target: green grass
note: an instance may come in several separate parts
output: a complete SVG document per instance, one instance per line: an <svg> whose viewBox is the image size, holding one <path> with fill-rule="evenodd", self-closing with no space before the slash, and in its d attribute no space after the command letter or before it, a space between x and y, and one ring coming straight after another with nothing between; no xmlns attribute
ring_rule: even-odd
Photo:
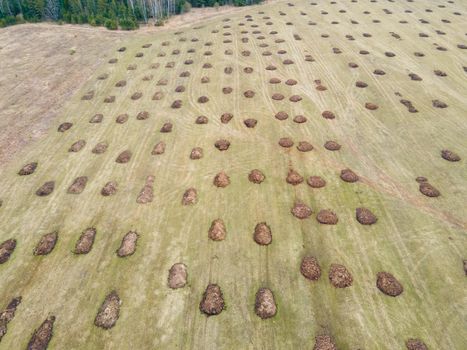
<svg viewBox="0 0 467 350"><path fill-rule="evenodd" d="M314 6L299 0L290 8L283 1L245 9L225 24L221 18L207 21L200 30L185 29L182 35L165 32L128 40L126 53L114 51L119 63L103 65L76 96L71 99L49 134L0 170L2 179L0 216L2 224L0 241L15 237L19 243L11 259L0 267L0 303L5 306L17 294L24 298L0 346L9 349L25 347L33 330L50 314L58 316L49 349L231 349L312 348L316 334L329 333L341 349L403 349L406 338L420 338L432 349L461 349L465 343L466 280L462 266L466 246L466 150L465 56L455 45L466 42L460 26L463 18L451 12L467 10L460 2L438 9L439 0L426 3L341 2ZM111 289L116 289L123 302L118 323L107 332L92 325L98 308ZM207 318L197 309L206 285L211 282L220 284L228 307L218 316ZM340 217L337 226L320 226L314 216L301 222L289 213L295 200L302 200L316 211L330 207ZM263 321L254 314L254 295L261 286L273 290L279 310L275 318ZM389 271L404 285L404 293L395 299L384 295L376 288L376 272ZM342 263L353 273L354 285L345 289L334 289L326 277L331 263ZM327 180L327 187L313 190L305 184L294 187L284 182L290 165L304 176L319 175ZM167 272L176 261L187 264L189 284L176 292L167 288ZM308 253L317 257L324 272L320 280L310 284L299 272L301 258ZM98 230L94 247L88 255L76 256L71 252L81 232L92 225ZM52 254L35 258L32 252L41 235L58 229L60 238ZM140 233L136 254L122 260L114 253L128 230ZM281 148L276 142L283 136L311 142L316 148L307 154ZM273 243L262 248L252 241L254 226L264 220L272 229ZM210 242L207 235L212 219L223 218L228 234L224 242ZM146 206L135 203L148 175L155 175L154 201ZM355 219L355 207L367 206L380 218L375 226L361 226ZM422 196L414 179L423 174L443 195L435 199ZM75 177L84 175L90 177L85 191L78 196L65 193ZM182 193L191 186L198 190L198 204L188 207L181 206ZM339 179L340 169L351 167L363 180L351 185ZM231 177L231 185L224 189L215 188L211 180L222 169ZM48 180L56 180L56 190L46 198L36 197L35 190ZM107 198L100 195L101 188L111 179L120 183L117 195ZM464 158L460 163L449 163L439 157L442 148L452 149ZM266 181L254 186L246 177L254 167L264 171ZM16 172L29 161L40 162L34 175L19 177ZM270 77L298 79L298 86L268 84ZM115 157L126 148L134 153L129 164L116 164ZM397 90L420 111L410 115L395 94ZM66 152L71 144L82 137L88 144L79 154ZM101 140L110 143L106 154L92 155L91 148ZM153 146L162 139L168 145L164 155L150 156ZM213 145L218 138L229 138L232 147L221 153ZM339 152L328 152L322 145L332 138L344 146ZM192 147L204 148L204 158L195 161L188 159ZM64 120L75 123L72 129L63 134L55 131ZM319 114L328 108L337 114L336 120L324 120ZM163 134L158 131L167 120L175 124L172 133ZM115 124L115 117L124 112L131 116L126 125ZM232 112L235 118L227 125L220 123L221 113ZM258 118L256 129L246 129L243 118ZM273 117L280 109L292 116L282 123ZM93 101L81 101L81 96L90 89L97 91ZM102 124L87 123L96 112L105 115ZM304 114L309 122L298 125L291 120L295 114ZM194 125L195 117L204 114L210 119L207 125ZM436 97L450 106L443 110L430 106ZM151 114L147 121L136 121L136 113L145 110ZM264 49L274 53L281 49L288 50L286 55L261 56ZM157 89L167 93L162 101L150 100ZM244 16L250 13L260 26L252 29ZM270 31L277 30L286 43L276 44ZM302 94L303 101L293 104L287 100L291 94ZM169 108L174 99L183 99L183 108L176 110ZM277 91L288 98L276 103L269 98ZM314 89L315 78L329 89L323 93ZM377 112L364 109L365 101L379 104ZM409 72L420 74L423 82L410 82ZM250 89L257 93L254 99L243 98L243 91ZM242 44L240 30L248 30L249 43ZM445 79L433 75L433 68L447 71ZM101 103L108 94L117 96L114 104ZM357 79L369 83L368 89L355 88ZM257 40L251 31L259 29L267 40ZM447 52L434 50L433 41L449 48ZM200 95L210 96L206 105L195 102ZM220 92L225 85L235 88L229 96ZM169 80L168 86L154 86L161 77ZM114 88L116 81L127 79L127 87ZM144 95L136 102L129 97L138 90ZM185 93L172 93L180 83L186 86ZM223 68L231 64L234 74L225 76ZM288 57L296 63L286 67L280 62ZM382 77L371 74L377 68L387 71ZM277 72L265 71L267 64L277 65ZM95 80L103 72L110 73L106 81ZM241 72L246 65L254 68L252 75ZM152 82L141 81L146 74L155 74ZM176 61L175 69L163 68L168 61ZM213 63L214 69L201 69L203 62ZM361 67L352 70L346 66L351 60ZM199 82L204 74L212 80L207 85ZM414 50L426 53L424 59L413 56ZM434 29L446 30L446 37L437 36ZM385 50L397 53L395 58L384 57ZM395 14L386 17L382 8L390 8ZM156 61L162 64L156 71L148 68ZM429 32L430 38L418 38L418 32ZM403 40L395 40L388 32L397 32ZM125 70L132 63L139 65L136 71ZM178 77L185 70L192 72L189 78ZM331 48L338 47L344 52L335 56ZM239 54L246 49L253 53L249 58ZM304 62L307 52L317 61ZM232 56L223 55L226 48L235 50ZM356 41L345 40L345 34L353 34ZM451 24L440 23L440 17L451 19ZM170 54L177 47L182 51L177 57ZM189 57L195 60L193 65L182 64ZM154 44L148 50L140 47L147 42ZM143 58L134 58L137 51L146 53ZM264 25L267 14L274 25ZM364 31L373 35L370 39L360 36ZM419 18L430 20L431 24L420 24ZM424 13L425 6L433 9L434 13ZM186 42L175 41L182 36L189 38ZM192 43L189 39L196 36L201 41ZM371 55L357 54L365 48ZM304 40L292 39L297 32ZM169 39L170 47L159 45ZM235 33L225 38L222 31ZM202 56L209 49L214 56ZM221 43L231 37L233 44ZM351 18L362 24L349 24ZM306 25L312 19L319 25ZM261 41L270 45L260 49ZM163 50L166 57L156 57ZM370 22L378 17L380 24Z"/></svg>

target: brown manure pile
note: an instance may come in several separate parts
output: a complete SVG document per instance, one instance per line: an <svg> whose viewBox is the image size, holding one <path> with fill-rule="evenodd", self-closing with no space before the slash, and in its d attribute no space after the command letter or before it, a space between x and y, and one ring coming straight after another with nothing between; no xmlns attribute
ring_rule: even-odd
<svg viewBox="0 0 467 350"><path fill-rule="evenodd" d="M370 210L366 208L361 207L356 209L356 218L359 223L363 225L371 225L376 223L377 222L377 218Z"/></svg>
<svg viewBox="0 0 467 350"><path fill-rule="evenodd" d="M229 123L232 118L233 118L233 114L231 113L223 113L220 118L222 123L225 124Z"/></svg>
<svg viewBox="0 0 467 350"><path fill-rule="evenodd" d="M88 179L88 177L86 176L79 176L81 177L77 177L70 186L67 191L67 193L72 194L78 194L82 193L86 186Z"/></svg>
<svg viewBox="0 0 467 350"><path fill-rule="evenodd" d="M408 339L405 344L407 349L408 350L428 350L428 348L424 342L418 339Z"/></svg>
<svg viewBox="0 0 467 350"><path fill-rule="evenodd" d="M290 138L286 137L282 138L278 141L279 145L285 148L289 148L293 146L294 142Z"/></svg>
<svg viewBox="0 0 467 350"><path fill-rule="evenodd" d="M426 196L431 197L436 197L440 196L440 194L439 190L427 182L421 182L419 186L419 191Z"/></svg>
<svg viewBox="0 0 467 350"><path fill-rule="evenodd" d="M269 245L272 241L272 233L270 227L265 223L267 222L261 222L256 225L254 231L253 238L256 243L260 245Z"/></svg>
<svg viewBox="0 0 467 350"><path fill-rule="evenodd" d="M323 118L328 119L335 119L335 114L333 112L329 111L326 111L322 112L322 114Z"/></svg>
<svg viewBox="0 0 467 350"><path fill-rule="evenodd" d="M195 123L200 125L205 124L207 124L209 120L208 119L206 116L198 116L195 121Z"/></svg>
<svg viewBox="0 0 467 350"><path fill-rule="evenodd" d="M203 149L200 147L196 147L194 148L193 148L190 154L190 159L194 160L201 159L203 156Z"/></svg>
<svg viewBox="0 0 467 350"><path fill-rule="evenodd" d="M303 178L299 173L292 169L289 169L288 174L286 178L286 182L293 185L297 185L303 182Z"/></svg>
<svg viewBox="0 0 467 350"><path fill-rule="evenodd" d="M226 228L223 220L221 219L217 219L213 221L212 221L208 234L209 239L210 239L214 241L221 241L225 239L226 235Z"/></svg>
<svg viewBox="0 0 467 350"><path fill-rule="evenodd" d="M115 161L120 164L124 164L129 162L131 158L132 154L130 150L126 150L122 152L118 155L118 156Z"/></svg>
<svg viewBox="0 0 467 350"><path fill-rule="evenodd" d="M266 319L275 316L277 309L273 293L270 289L266 288L261 288L256 292L255 305L255 311L256 315L262 319Z"/></svg>
<svg viewBox="0 0 467 350"><path fill-rule="evenodd" d="M109 182L107 182L103 188L102 187L101 194L103 196L109 196L114 195L117 191L117 182L111 181Z"/></svg>
<svg viewBox="0 0 467 350"><path fill-rule="evenodd" d="M0 313L0 342L5 334L7 333L7 326L10 321L14 318L17 306L21 303L23 297L19 296L14 298L10 301L5 309L1 312Z"/></svg>
<svg viewBox="0 0 467 350"><path fill-rule="evenodd" d="M308 152L312 150L313 150L313 146L309 142L305 141L300 141L297 147L297 151L298 150L301 152Z"/></svg>
<svg viewBox="0 0 467 350"><path fill-rule="evenodd" d="M136 117L137 120L145 120L149 118L149 113L146 111L142 111L138 113Z"/></svg>
<svg viewBox="0 0 467 350"><path fill-rule="evenodd" d="M95 325L104 329L109 329L113 327L116 323L119 317L120 307L122 303L116 291L112 291L112 292L108 294L99 309L94 322Z"/></svg>
<svg viewBox="0 0 467 350"><path fill-rule="evenodd" d="M258 184L262 183L265 179L265 175L259 170L258 169L254 169L249 173L248 178L248 180L253 183Z"/></svg>
<svg viewBox="0 0 467 350"><path fill-rule="evenodd" d="M57 130L59 132L64 132L70 129L73 125L74 124L69 122L65 122L61 124L60 124Z"/></svg>
<svg viewBox="0 0 467 350"><path fill-rule="evenodd" d="M184 193L182 199L182 205L191 205L196 204L197 200L197 193L196 189L192 188L188 188Z"/></svg>
<svg viewBox="0 0 467 350"><path fill-rule="evenodd" d="M46 196L50 195L53 191L55 186L55 182L53 181L47 181L36 191L36 195L39 196Z"/></svg>
<svg viewBox="0 0 467 350"><path fill-rule="evenodd" d="M321 188L325 186L326 185L326 181L320 177L318 176L310 176L307 181L307 183L310 187L315 188Z"/></svg>
<svg viewBox="0 0 467 350"><path fill-rule="evenodd" d="M49 316L34 332L27 346L27 350L46 350L51 339L53 334L53 327L55 320L55 316Z"/></svg>
<svg viewBox="0 0 467 350"><path fill-rule="evenodd" d="M217 187L225 188L226 187L230 184L230 179L228 175L223 171L221 171L214 177L213 184Z"/></svg>
<svg viewBox="0 0 467 350"><path fill-rule="evenodd" d="M0 244L0 264L2 264L8 261L10 257L13 253L16 247L17 241L14 239L8 239Z"/></svg>
<svg viewBox="0 0 467 350"><path fill-rule="evenodd" d="M441 151L441 157L446 160L452 162L457 162L461 160L460 156L458 154L446 149L445 149Z"/></svg>
<svg viewBox="0 0 467 350"><path fill-rule="evenodd" d="M279 111L279 112L275 114L275 118L279 120L286 120L289 116L286 112L282 111Z"/></svg>
<svg viewBox="0 0 467 350"><path fill-rule="evenodd" d="M312 256L305 256L302 260L300 267L300 271L302 275L306 278L310 280L315 281L319 279L321 275L321 268L316 258Z"/></svg>
<svg viewBox="0 0 467 350"><path fill-rule="evenodd" d="M106 142L101 142L97 144L96 145L92 150L92 153L97 154L101 154L105 153L108 147L108 143Z"/></svg>
<svg viewBox="0 0 467 350"><path fill-rule="evenodd" d="M116 119L116 123L121 124L123 124L128 121L129 117L129 115L127 114L122 114L118 115Z"/></svg>
<svg viewBox="0 0 467 350"><path fill-rule="evenodd" d="M33 174L35 171L37 167L38 163L37 162L33 162L25 165L19 170L18 175L22 176L29 175Z"/></svg>
<svg viewBox="0 0 467 350"><path fill-rule="evenodd" d="M219 139L221 140L216 141L214 145L219 151L223 151L228 150L229 146L230 148L230 143L229 141L224 139Z"/></svg>
<svg viewBox="0 0 467 350"><path fill-rule="evenodd" d="M403 292L403 287L397 279L391 274L387 272L379 272L377 275L377 280L376 284L379 290L385 294L389 296L395 297L399 295Z"/></svg>
<svg viewBox="0 0 467 350"><path fill-rule="evenodd" d="M335 151L340 150L341 146L341 145L334 141L326 141L326 143L324 145L325 148L330 151Z"/></svg>
<svg viewBox="0 0 467 350"><path fill-rule="evenodd" d="M84 140L79 140L77 141L71 145L68 151L69 152L78 152L86 145L86 141Z"/></svg>
<svg viewBox="0 0 467 350"><path fill-rule="evenodd" d="M331 264L331 266L329 272L329 279L332 285L337 288L345 288L351 286L353 282L353 278L351 274L346 268L345 266L338 264Z"/></svg>
<svg viewBox="0 0 467 350"><path fill-rule="evenodd" d="M172 131L173 125L171 122L167 122L161 127L160 132L163 133L168 133Z"/></svg>
<svg viewBox="0 0 467 350"><path fill-rule="evenodd" d="M163 141L161 141L156 144L151 152L151 155L159 155L164 154L166 147L166 143Z"/></svg>
<svg viewBox="0 0 467 350"><path fill-rule="evenodd" d="M59 232L55 231L54 232L48 233L42 236L35 248L33 252L33 254L37 256L40 255L48 255L54 248L58 239L58 233Z"/></svg>
<svg viewBox="0 0 467 350"><path fill-rule="evenodd" d="M185 264L181 263L176 263L170 268L168 276L168 284L169 288L174 289L182 288L186 285L187 281L187 268Z"/></svg>
<svg viewBox="0 0 467 350"><path fill-rule="evenodd" d="M155 178L154 176L150 175L146 177L146 181L144 186L141 190L136 200L137 204L146 204L153 201L153 189Z"/></svg>
<svg viewBox="0 0 467 350"><path fill-rule="evenodd" d="M336 214L332 211L327 209L323 209L318 212L317 217L316 217L318 222L321 224L333 225L337 224L338 220L338 218Z"/></svg>
<svg viewBox="0 0 467 350"><path fill-rule="evenodd" d="M357 182L359 179L358 175L357 175L350 169L346 168L341 171L340 177L343 181L351 183Z"/></svg>
<svg viewBox="0 0 467 350"><path fill-rule="evenodd" d="M136 247L139 236L137 232L135 231L128 231L130 232L126 233L122 240L121 244L119 248L116 252L119 257L126 257L134 254L136 250Z"/></svg>
<svg viewBox="0 0 467 350"><path fill-rule="evenodd" d="M208 316L217 315L221 313L224 308L224 301L222 292L220 287L216 284L209 284L206 289L204 293L201 301L199 306L201 311Z"/></svg>
<svg viewBox="0 0 467 350"><path fill-rule="evenodd" d="M80 236L80 237L76 243L74 251L75 254L86 254L90 252L94 243L95 238L96 234L96 229L94 228L87 228Z"/></svg>
<svg viewBox="0 0 467 350"><path fill-rule="evenodd" d="M313 350L337 350L337 348L330 336L326 335L317 335L315 339L315 344L313 348Z"/></svg>
<svg viewBox="0 0 467 350"><path fill-rule="evenodd" d="M292 215L298 218L299 219L305 219L312 215L312 209L303 203L299 202L296 202L292 208L291 211Z"/></svg>

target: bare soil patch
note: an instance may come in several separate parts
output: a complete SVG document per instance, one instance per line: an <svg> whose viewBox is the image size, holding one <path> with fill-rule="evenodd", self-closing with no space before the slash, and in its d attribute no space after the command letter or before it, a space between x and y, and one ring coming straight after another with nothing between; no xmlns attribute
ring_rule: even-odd
<svg viewBox="0 0 467 350"><path fill-rule="evenodd" d="M122 240L121 244L118 250L117 251L117 255L120 257L126 257L134 254L136 250L136 247L139 236L137 232L135 231L128 231L130 232L126 233Z"/></svg>
<svg viewBox="0 0 467 350"><path fill-rule="evenodd" d="M220 314L224 308L224 300L222 292L220 287L216 284L209 284L206 289L203 295L202 299L200 303L200 308L201 312L202 312L208 316L211 316Z"/></svg>
<svg viewBox="0 0 467 350"><path fill-rule="evenodd" d="M274 294L270 289L266 288L260 288L256 294L255 307L255 311L256 315L263 319L271 318L275 315L277 311L277 307L274 298Z"/></svg>
<svg viewBox="0 0 467 350"><path fill-rule="evenodd" d="M55 231L54 232L48 233L42 236L40 240L36 246L34 250L34 255L48 255L54 248L58 239L58 233L59 232Z"/></svg>
<svg viewBox="0 0 467 350"><path fill-rule="evenodd" d="M115 290L107 295L99 309L95 319L94 324L98 327L105 329L109 329L114 327L119 317L120 311L121 302L120 298Z"/></svg>

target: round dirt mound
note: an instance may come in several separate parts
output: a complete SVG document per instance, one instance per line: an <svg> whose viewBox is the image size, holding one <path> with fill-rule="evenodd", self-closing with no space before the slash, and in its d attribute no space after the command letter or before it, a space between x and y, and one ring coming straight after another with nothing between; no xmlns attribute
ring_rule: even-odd
<svg viewBox="0 0 467 350"><path fill-rule="evenodd" d="M369 85L366 83L361 81L357 81L355 85L357 85L355 86L361 88L365 88Z"/></svg>
<svg viewBox="0 0 467 350"><path fill-rule="evenodd" d="M54 248L58 238L58 232L54 232L48 233L42 236L40 240L36 246L33 253L35 255L46 255L50 253Z"/></svg>
<svg viewBox="0 0 467 350"><path fill-rule="evenodd" d="M293 79L289 79L285 81L285 84L291 86L293 86L297 84L298 83L297 80Z"/></svg>
<svg viewBox="0 0 467 350"><path fill-rule="evenodd" d="M198 116L195 121L196 124L207 124L208 122L208 118L205 116Z"/></svg>
<svg viewBox="0 0 467 350"><path fill-rule="evenodd" d="M111 293L107 295L96 316L94 323L97 327L100 327L104 329L109 329L113 327L116 323L119 317L119 313L120 309L121 301L116 291L112 291Z"/></svg>
<svg viewBox="0 0 467 350"><path fill-rule="evenodd" d="M77 177L70 186L67 191L67 193L72 194L80 194L85 189L88 179L86 176L80 176L82 177Z"/></svg>
<svg viewBox="0 0 467 350"><path fill-rule="evenodd" d="M219 151L223 151L228 150L229 146L230 148L230 143L229 141L224 139L219 139L221 140L216 141L214 145Z"/></svg>
<svg viewBox="0 0 467 350"><path fill-rule="evenodd" d="M406 346L407 350L428 350L428 348L425 343L418 339L408 339L405 344L406 344Z"/></svg>
<svg viewBox="0 0 467 350"><path fill-rule="evenodd" d="M36 195L39 196L46 196L50 195L53 191L55 186L55 182L53 181L47 181L49 182L45 182L36 192Z"/></svg>
<svg viewBox="0 0 467 350"><path fill-rule="evenodd" d="M315 188L321 188L325 186L326 184L325 180L318 176L312 176L308 178L307 183L310 187Z"/></svg>
<svg viewBox="0 0 467 350"><path fill-rule="evenodd" d="M222 219L217 219L212 222L212 223L208 232L208 237L212 240L217 241L221 241L225 239L226 235L226 228L224 223Z"/></svg>
<svg viewBox="0 0 467 350"><path fill-rule="evenodd" d="M92 228L88 228L81 234L77 242L76 243L74 251L75 254L86 254L90 252L92 248L95 239L96 233L96 229Z"/></svg>
<svg viewBox="0 0 467 350"><path fill-rule="evenodd" d="M229 113L224 113L224 115L223 113L221 117L221 121L224 125L225 124L229 123L232 118L233 118L233 114Z"/></svg>
<svg viewBox="0 0 467 350"><path fill-rule="evenodd" d="M214 177L213 184L217 187L225 188L226 187L230 184L230 179L228 175L223 171L221 171Z"/></svg>
<svg viewBox="0 0 467 350"><path fill-rule="evenodd" d="M395 297L399 295L403 292L403 287L400 283L392 274L385 272L379 272L377 275L377 280L376 284L379 290L385 294L389 296Z"/></svg>
<svg viewBox="0 0 467 350"><path fill-rule="evenodd" d="M449 150L445 150L447 149L443 150L442 149L441 154L442 158L448 161L455 162L457 162L461 160L460 156L457 154Z"/></svg>
<svg viewBox="0 0 467 350"><path fill-rule="evenodd" d="M353 278L351 274L346 268L345 266L338 264L331 264L331 266L329 272L329 279L332 285L337 288L345 288L351 286L353 282Z"/></svg>
<svg viewBox="0 0 467 350"><path fill-rule="evenodd" d="M283 95L279 93L276 93L272 95L272 99L278 101L282 100L284 99L284 95Z"/></svg>
<svg viewBox="0 0 467 350"><path fill-rule="evenodd" d="M433 107L438 108L442 108L440 109L446 108L449 106L445 103L439 100L432 100L432 103Z"/></svg>
<svg viewBox="0 0 467 350"><path fill-rule="evenodd" d="M168 133L172 131L173 125L172 123L168 122L167 122L161 127L160 132L163 133Z"/></svg>
<svg viewBox="0 0 467 350"><path fill-rule="evenodd" d="M338 220L338 218L336 214L332 211L327 209L322 209L324 210L319 211L316 218L318 222L322 224L333 225L337 224Z"/></svg>
<svg viewBox="0 0 467 350"><path fill-rule="evenodd" d="M375 110L379 108L378 105L377 105L373 103L368 102L366 103L365 104L365 108L369 110Z"/></svg>
<svg viewBox="0 0 467 350"><path fill-rule="evenodd" d="M244 97L249 98L253 98L255 96L255 92L251 90L248 90L244 92Z"/></svg>
<svg viewBox="0 0 467 350"><path fill-rule="evenodd" d="M146 111L142 111L138 113L136 117L137 120L145 120L149 118L149 113Z"/></svg>
<svg viewBox="0 0 467 350"><path fill-rule="evenodd" d="M322 111L322 116L326 119L335 119L335 114L333 112L329 111L324 111L323 113Z"/></svg>
<svg viewBox="0 0 467 350"><path fill-rule="evenodd" d="M60 125L57 130L59 132L64 132L70 129L73 125L73 123L66 122L61 124Z"/></svg>
<svg viewBox="0 0 467 350"><path fill-rule="evenodd" d="M187 281L187 268L185 264L181 263L176 263L170 268L168 276L168 284L169 288L174 289L182 288L186 285Z"/></svg>
<svg viewBox="0 0 467 350"><path fill-rule="evenodd" d="M340 177L343 181L351 183L357 182L359 179L358 175L355 174L352 170L347 168L348 169L343 169L341 172Z"/></svg>
<svg viewBox="0 0 467 350"><path fill-rule="evenodd" d="M293 185L297 185L303 182L303 177L297 172L292 169L289 169L288 174L286 178L286 182Z"/></svg>
<svg viewBox="0 0 467 350"><path fill-rule="evenodd" d="M101 191L101 195L105 196L109 196L114 195L117 191L117 186L118 186L117 182L111 181L107 183L106 184L102 189Z"/></svg>
<svg viewBox="0 0 467 350"><path fill-rule="evenodd" d="M305 116L301 115L296 115L298 116L295 116L293 120L294 122L299 124L304 123L308 120L307 119Z"/></svg>
<svg viewBox="0 0 467 350"><path fill-rule="evenodd" d="M309 217L312 213L312 209L303 203L297 202L296 202L294 206L291 210L292 215L300 219L305 219Z"/></svg>
<svg viewBox="0 0 467 350"><path fill-rule="evenodd" d="M118 250L117 251L117 255L120 257L126 257L134 254L136 250L137 241L139 236L137 232L133 231L128 231L130 232L126 233L122 240L121 244Z"/></svg>
<svg viewBox="0 0 467 350"><path fill-rule="evenodd" d="M164 154L166 146L165 142L163 141L159 141L154 147L151 153L151 155L159 155Z"/></svg>
<svg viewBox="0 0 467 350"><path fill-rule="evenodd" d="M106 142L101 142L97 144L96 144L94 148L92 149L92 153L97 154L101 154L105 153L108 147L108 143Z"/></svg>
<svg viewBox="0 0 467 350"><path fill-rule="evenodd" d="M315 344L313 348L313 350L337 350L337 348L330 336L324 335L320 335L315 337Z"/></svg>
<svg viewBox="0 0 467 350"><path fill-rule="evenodd" d="M257 120L252 118L248 118L250 119L246 119L243 121L245 126L249 128L254 128L257 124Z"/></svg>
<svg viewBox="0 0 467 350"><path fill-rule="evenodd" d="M198 103L207 103L209 100L210 99L206 96L202 96L198 98Z"/></svg>
<svg viewBox="0 0 467 350"><path fill-rule="evenodd" d="M193 148L190 154L190 159L194 160L201 159L203 156L203 149L200 147L196 147L194 148Z"/></svg>
<svg viewBox="0 0 467 350"><path fill-rule="evenodd" d="M421 182L419 188L420 192L426 196L431 197L436 197L440 196L440 194L439 190L427 182Z"/></svg>
<svg viewBox="0 0 467 350"><path fill-rule="evenodd" d="M176 100L172 103L171 108L176 109L181 108L182 104L182 101L180 100Z"/></svg>
<svg viewBox="0 0 467 350"><path fill-rule="evenodd" d="M222 90L223 93L225 94L229 94L234 90L230 87L224 87Z"/></svg>
<svg viewBox="0 0 467 350"><path fill-rule="evenodd" d="M196 189L192 188L189 188L184 192L182 200L182 205L191 205L196 204L197 200L197 193Z"/></svg>
<svg viewBox="0 0 467 350"><path fill-rule="evenodd" d="M255 307L255 311L256 315L263 319L271 318L275 315L277 311L277 307L274 298L274 296L271 290L267 288L260 288L256 294Z"/></svg>
<svg viewBox="0 0 467 350"><path fill-rule="evenodd" d="M53 334L53 327L55 320L55 316L49 316L40 326L40 327L35 330L28 344L27 349L30 350L46 350L51 339Z"/></svg>
<svg viewBox="0 0 467 350"><path fill-rule="evenodd" d="M377 218L370 210L366 208L361 207L356 209L356 218L359 223L363 225L371 225L376 223L377 222Z"/></svg>
<svg viewBox="0 0 467 350"><path fill-rule="evenodd" d="M86 141L84 140L79 140L77 141L71 145L68 151L71 152L78 152L86 145Z"/></svg>
<svg viewBox="0 0 467 350"><path fill-rule="evenodd" d="M120 164L128 163L130 161L132 154L130 150L126 150L122 152L121 152L117 158L116 157L116 162Z"/></svg>
<svg viewBox="0 0 467 350"><path fill-rule="evenodd" d="M330 151L335 151L340 150L341 146L341 145L334 141L327 141L324 145L325 148Z"/></svg>
<svg viewBox="0 0 467 350"><path fill-rule="evenodd" d="M279 143L279 145L285 148L289 148L293 146L294 144L294 143L291 138L285 137L283 138L281 138L278 143Z"/></svg>
<svg viewBox="0 0 467 350"><path fill-rule="evenodd" d="M37 167L38 163L37 162L33 162L25 165L19 170L18 175L24 176L29 175L34 173Z"/></svg>
<svg viewBox="0 0 467 350"><path fill-rule="evenodd" d="M204 292L203 297L200 303L200 311L209 316L216 315L220 314L224 308L224 301L222 292L220 287L216 284L209 284Z"/></svg>
<svg viewBox="0 0 467 350"><path fill-rule="evenodd" d="M249 181L253 183L258 184L262 183L265 179L265 175L259 170L258 169L254 169L249 173L248 177Z"/></svg>
<svg viewBox="0 0 467 350"><path fill-rule="evenodd" d="M14 239L8 239L0 244L0 264L2 264L8 261L10 257L13 253L16 247L17 241Z"/></svg>
<svg viewBox="0 0 467 350"><path fill-rule="evenodd" d="M315 281L319 279L321 275L321 269L317 259L315 257L309 256L305 256L302 260L301 264L300 269L301 274L306 278L310 280Z"/></svg>
<svg viewBox="0 0 467 350"><path fill-rule="evenodd" d="M302 97L298 95L293 95L288 99L292 102L298 102L302 100Z"/></svg>
<svg viewBox="0 0 467 350"><path fill-rule="evenodd" d="M269 81L269 83L273 84L277 84L281 83L281 80L278 78L271 78Z"/></svg>
<svg viewBox="0 0 467 350"><path fill-rule="evenodd" d="M313 148L313 147L309 142L305 141L300 141L297 147L297 149L301 152L308 152L314 149Z"/></svg>
<svg viewBox="0 0 467 350"><path fill-rule="evenodd" d="M288 119L289 115L285 112L283 111L279 111L279 112L275 114L275 118L279 120L284 120Z"/></svg>
<svg viewBox="0 0 467 350"><path fill-rule="evenodd" d="M260 245L269 245L272 241L272 233L270 227L264 222L263 222L256 224L253 237L256 243Z"/></svg>

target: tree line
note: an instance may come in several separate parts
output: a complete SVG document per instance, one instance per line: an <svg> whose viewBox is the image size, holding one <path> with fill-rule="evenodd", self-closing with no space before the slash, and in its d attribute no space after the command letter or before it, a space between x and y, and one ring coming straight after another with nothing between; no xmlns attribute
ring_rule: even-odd
<svg viewBox="0 0 467 350"><path fill-rule="evenodd" d="M187 12L193 7L216 7L227 4L238 6L244 6L258 3L262 0L192 0L188 1L184 0L0 0L0 27L27 22L53 21L80 24L88 23L93 26L104 26L110 29L119 29L130 30L138 28L139 23L147 23L152 20L158 25L163 25L164 21L172 15Z"/></svg>

